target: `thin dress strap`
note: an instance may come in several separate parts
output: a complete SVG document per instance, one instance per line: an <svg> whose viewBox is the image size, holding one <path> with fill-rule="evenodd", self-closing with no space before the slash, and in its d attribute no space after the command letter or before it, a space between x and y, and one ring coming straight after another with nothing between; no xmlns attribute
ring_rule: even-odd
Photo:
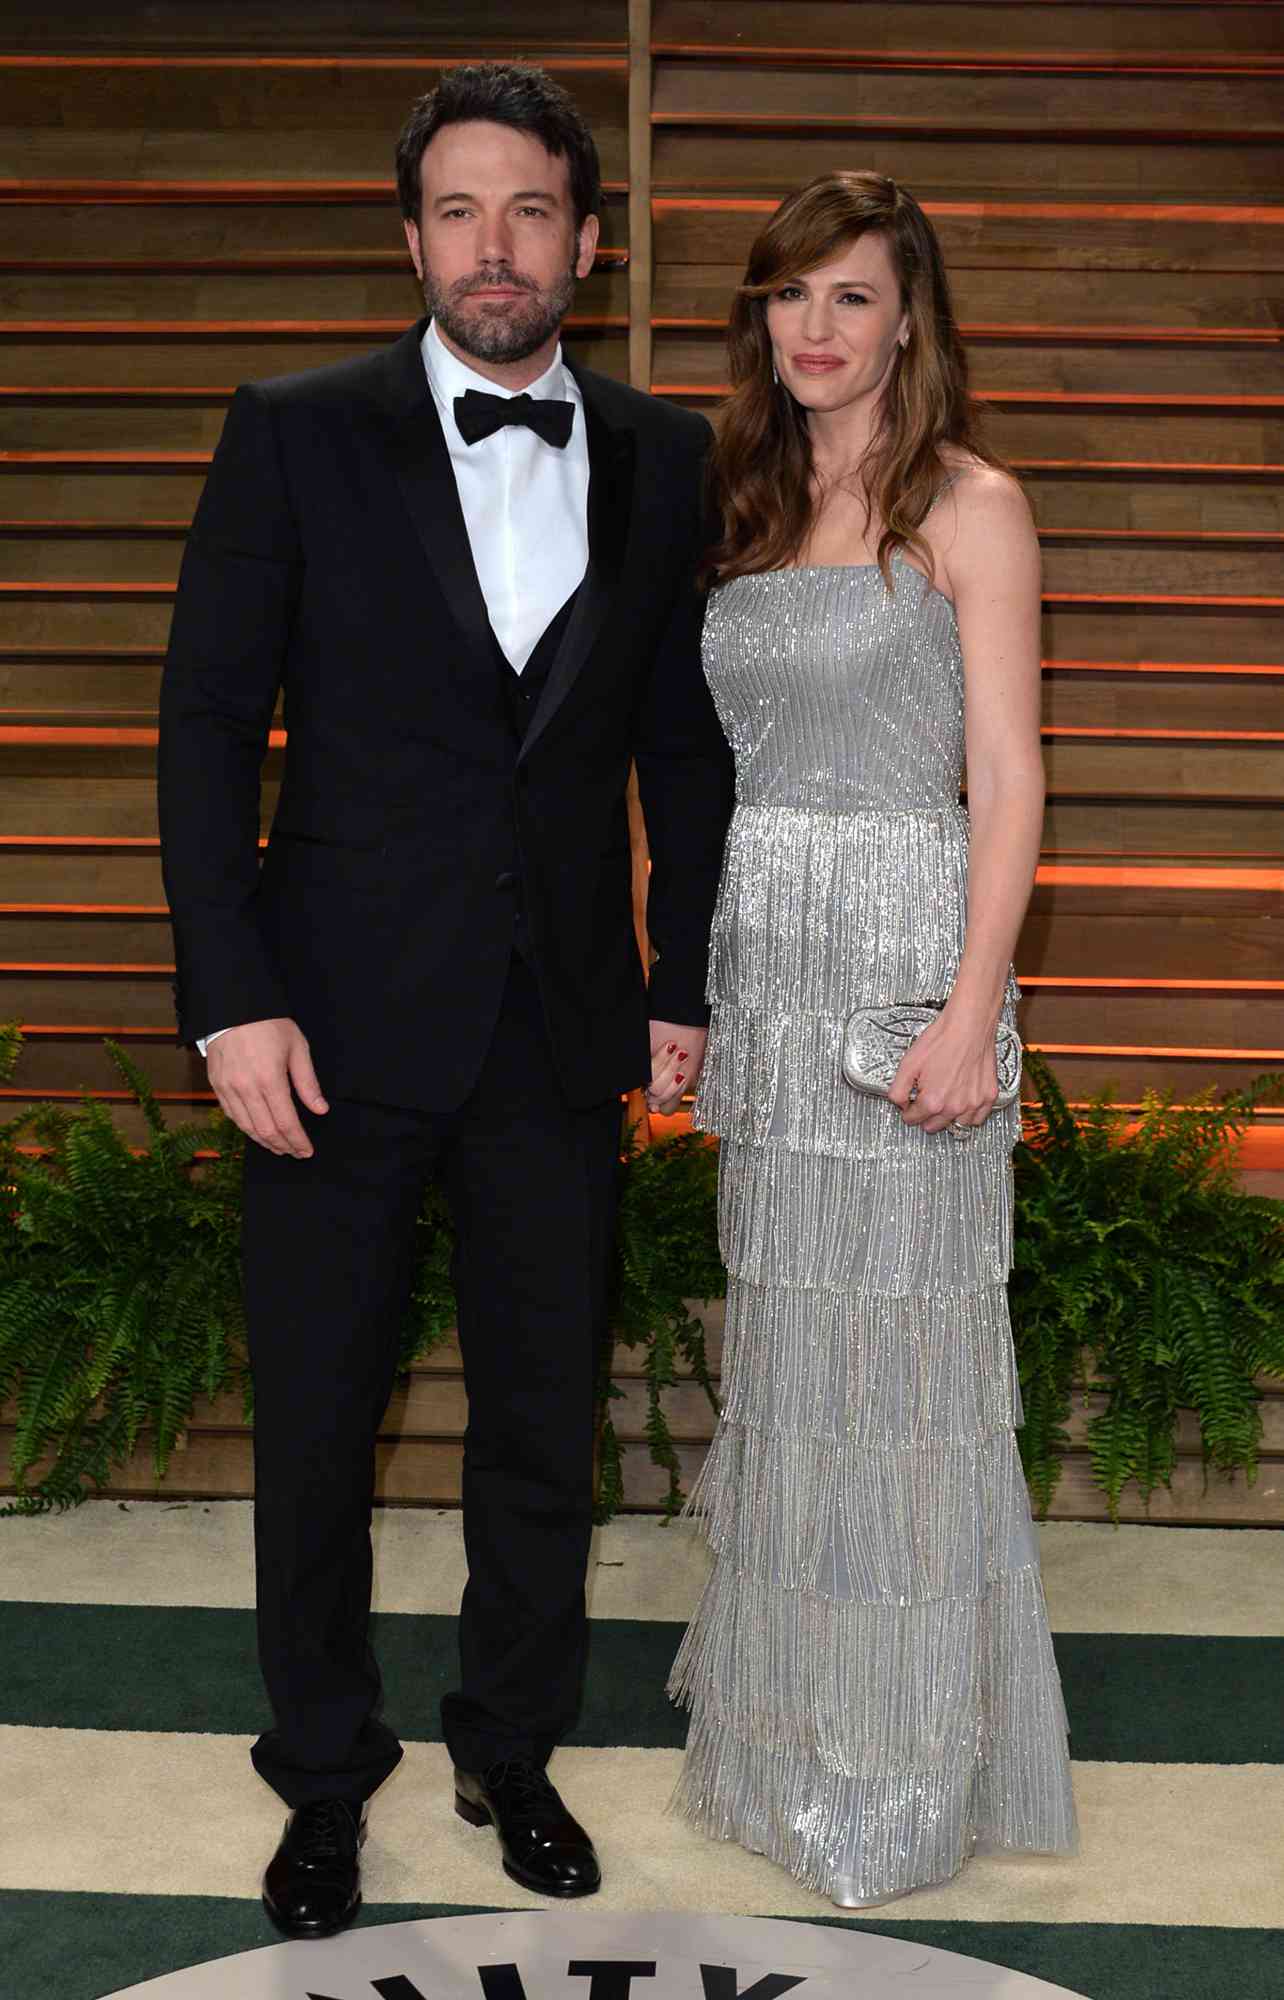
<svg viewBox="0 0 1284 2000"><path fill-rule="evenodd" d="M951 473L935 491L923 518L926 519L941 498L956 482L969 467L963 465Z"/></svg>

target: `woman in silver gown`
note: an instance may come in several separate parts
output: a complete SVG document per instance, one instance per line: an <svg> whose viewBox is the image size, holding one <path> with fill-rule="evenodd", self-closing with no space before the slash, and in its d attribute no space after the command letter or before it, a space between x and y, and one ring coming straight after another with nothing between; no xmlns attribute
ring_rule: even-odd
<svg viewBox="0 0 1284 2000"><path fill-rule="evenodd" d="M670 1682L693 1715L678 1804L702 1829L767 1855L844 1907L866 1907L953 1875L978 1845L1067 1853L1076 1841L1064 1715L1014 1428L1021 1420L1007 1299L1017 1107L996 1110L995 1026L1013 1018L1012 951L1033 878L1041 821L1038 546L1021 490L977 438L939 247L917 203L882 175L830 174L787 199L756 241L730 326L734 389L713 458L724 533L711 553L705 667L737 761L737 793L710 959L712 1023L694 1122L720 1137L720 1235L728 1277L722 1420L692 1503L706 1521L713 1571ZM841 1075L842 1026L854 1008L927 1000L947 1003L903 1061L889 1100L854 1092ZM972 834L959 799L965 753Z"/></svg>

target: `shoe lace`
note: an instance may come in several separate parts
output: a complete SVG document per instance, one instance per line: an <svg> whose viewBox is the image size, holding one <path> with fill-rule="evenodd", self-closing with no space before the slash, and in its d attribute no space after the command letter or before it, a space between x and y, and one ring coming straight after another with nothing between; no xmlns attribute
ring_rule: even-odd
<svg viewBox="0 0 1284 2000"><path fill-rule="evenodd" d="M355 1824L352 1812L342 1800L323 1800L307 1803L297 1809L291 1832L293 1846L300 1860L311 1863L336 1859L351 1850L355 1837Z"/></svg>
<svg viewBox="0 0 1284 2000"><path fill-rule="evenodd" d="M486 1770L484 1779L487 1789L491 1791L506 1789L516 1805L527 1808L556 1808L560 1803L559 1796L542 1768L524 1760L500 1761Z"/></svg>

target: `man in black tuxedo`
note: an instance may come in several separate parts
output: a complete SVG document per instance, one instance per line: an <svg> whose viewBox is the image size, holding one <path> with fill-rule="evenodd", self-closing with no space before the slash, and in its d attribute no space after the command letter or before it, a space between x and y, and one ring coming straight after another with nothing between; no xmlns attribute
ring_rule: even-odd
<svg viewBox="0 0 1284 2000"><path fill-rule="evenodd" d="M596 250L597 151L569 96L537 70L483 64L456 71L414 107L397 152L406 234L430 313L386 352L237 391L186 548L162 695L160 790L165 876L175 930L180 1033L203 1049L220 1103L248 1136L242 1255L256 1399L256 1528L260 1656L275 1722L253 1747L254 1765L292 1809L263 1885L268 1911L289 1935L325 1935L356 1914L366 1800L399 1761L368 1640L374 1440L392 1385L424 1178L438 1174L455 1216L457 1313L470 1403L462 1493L469 1576L460 1615L461 1685L441 1710L461 1815L497 1829L507 1872L544 1894L589 1894L600 1881L592 1844L544 1775L547 1757L577 1715L585 1651L595 1369L602 1339L622 1092L647 1079L652 1104L675 1104L703 1057L706 944L730 802L729 758L701 675L695 565L702 541L705 422L562 360L559 326ZM649 1004L632 925L626 786L635 759L651 845ZM260 769L278 693L288 735L281 795L261 871L256 857Z"/></svg>

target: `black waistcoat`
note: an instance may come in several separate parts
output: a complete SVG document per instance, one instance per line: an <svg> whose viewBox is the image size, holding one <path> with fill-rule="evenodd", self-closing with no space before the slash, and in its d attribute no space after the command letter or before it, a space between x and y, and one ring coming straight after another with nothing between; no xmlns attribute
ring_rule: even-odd
<svg viewBox="0 0 1284 2000"><path fill-rule="evenodd" d="M578 596L578 586L551 620L520 673L515 671L491 631L495 667L500 679L504 706L517 748L523 743ZM498 876L496 887L512 889L514 904L513 948L525 961L530 959L529 942L525 922L516 828L513 824L513 863Z"/></svg>
<svg viewBox="0 0 1284 2000"><path fill-rule="evenodd" d="M578 585L547 626L520 674L515 671L506 657L492 631L491 636L496 667L501 680L505 708L518 745L523 742L578 596Z"/></svg>

